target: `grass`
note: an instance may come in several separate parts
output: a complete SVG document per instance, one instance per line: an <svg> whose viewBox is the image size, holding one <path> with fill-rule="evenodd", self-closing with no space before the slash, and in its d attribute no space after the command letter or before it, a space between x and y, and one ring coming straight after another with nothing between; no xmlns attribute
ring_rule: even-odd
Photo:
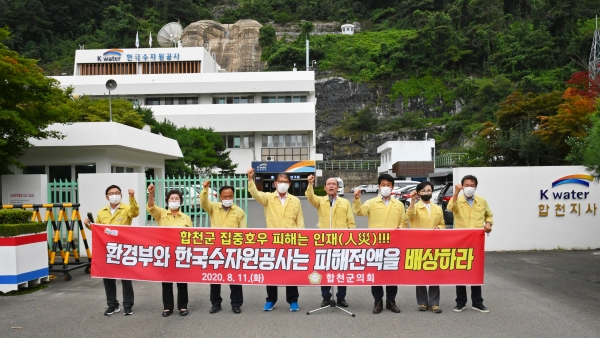
<svg viewBox="0 0 600 338"><path fill-rule="evenodd" d="M0 293L0 297L12 296L16 296L28 294L44 289L49 287L49 285L45 284L40 284L36 286L31 288L25 288L15 291L11 291L7 293Z"/></svg>

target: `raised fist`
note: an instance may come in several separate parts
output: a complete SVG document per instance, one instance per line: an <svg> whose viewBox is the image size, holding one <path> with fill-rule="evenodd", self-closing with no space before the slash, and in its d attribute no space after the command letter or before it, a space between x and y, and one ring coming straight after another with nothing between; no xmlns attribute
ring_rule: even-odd
<svg viewBox="0 0 600 338"><path fill-rule="evenodd" d="M150 184L147 189L149 194L154 195L155 189L154 185L152 184Z"/></svg>
<svg viewBox="0 0 600 338"><path fill-rule="evenodd" d="M253 168L251 168L247 170L247 174L249 179L252 179L254 175L254 171L255 172Z"/></svg>
<svg viewBox="0 0 600 338"><path fill-rule="evenodd" d="M456 194L462 190L462 185L460 184L456 184L455 187L455 194Z"/></svg>
<svg viewBox="0 0 600 338"><path fill-rule="evenodd" d="M308 182L312 185L313 185L315 180L315 176L311 174L312 175L309 175L307 179L308 179Z"/></svg>
<svg viewBox="0 0 600 338"><path fill-rule="evenodd" d="M410 197L411 201L414 202L416 200L417 196L417 192L418 191L414 190L412 192L411 190Z"/></svg>
<svg viewBox="0 0 600 338"><path fill-rule="evenodd" d="M204 189L209 189L210 185L210 180L206 180L204 181L203 181L202 185Z"/></svg>
<svg viewBox="0 0 600 338"><path fill-rule="evenodd" d="M128 189L128 192L130 197L134 197L134 190L132 189Z"/></svg>
<svg viewBox="0 0 600 338"><path fill-rule="evenodd" d="M360 199L361 194L361 190L359 189L355 189L354 193L352 194L354 194L354 198L356 199Z"/></svg>

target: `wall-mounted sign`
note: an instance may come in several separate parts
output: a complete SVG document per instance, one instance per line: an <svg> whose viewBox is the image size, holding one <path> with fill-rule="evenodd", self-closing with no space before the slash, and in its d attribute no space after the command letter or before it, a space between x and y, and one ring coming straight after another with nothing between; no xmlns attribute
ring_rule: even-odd
<svg viewBox="0 0 600 338"><path fill-rule="evenodd" d="M121 49L109 49L102 54L97 56L97 62L119 62L125 57L126 61L131 62L151 62L156 61L160 62L167 61L180 61L180 54L168 52L169 53L156 53L152 52L148 53L132 53L130 49L127 53Z"/></svg>

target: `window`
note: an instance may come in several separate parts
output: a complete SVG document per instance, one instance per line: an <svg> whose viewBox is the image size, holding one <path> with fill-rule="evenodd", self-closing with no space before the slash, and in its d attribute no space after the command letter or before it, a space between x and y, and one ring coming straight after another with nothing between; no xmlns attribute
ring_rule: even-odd
<svg viewBox="0 0 600 338"><path fill-rule="evenodd" d="M186 105L187 103L187 98L179 98L178 103L180 105Z"/></svg>
<svg viewBox="0 0 600 338"><path fill-rule="evenodd" d="M67 166L49 166L49 181L52 182L61 180L64 181L70 181L71 179L71 166L69 165Z"/></svg>
<svg viewBox="0 0 600 338"><path fill-rule="evenodd" d="M242 135L226 135L228 136L223 136L227 148L253 148L254 146L254 136Z"/></svg>
<svg viewBox="0 0 600 338"><path fill-rule="evenodd" d="M261 103L294 103L307 102L307 96L302 96L298 95L294 96L289 95L285 96L262 96L261 99Z"/></svg>
<svg viewBox="0 0 600 338"><path fill-rule="evenodd" d="M111 173L133 173L134 171L132 167L114 166L112 166L111 169Z"/></svg>
<svg viewBox="0 0 600 338"><path fill-rule="evenodd" d="M213 97L213 104L243 104L254 103L254 97L252 96L234 96L228 97L230 96L226 97ZM264 102L264 97L263 100Z"/></svg>
<svg viewBox="0 0 600 338"><path fill-rule="evenodd" d="M173 105L173 98L165 98L165 105Z"/></svg>
<svg viewBox="0 0 600 338"><path fill-rule="evenodd" d="M146 98L146 105L160 105L160 98Z"/></svg>
<svg viewBox="0 0 600 338"><path fill-rule="evenodd" d="M45 174L45 166L26 166L23 170L23 174Z"/></svg>
<svg viewBox="0 0 600 338"><path fill-rule="evenodd" d="M96 165L76 165L75 168L75 174L77 180L79 175L79 174L96 173Z"/></svg>

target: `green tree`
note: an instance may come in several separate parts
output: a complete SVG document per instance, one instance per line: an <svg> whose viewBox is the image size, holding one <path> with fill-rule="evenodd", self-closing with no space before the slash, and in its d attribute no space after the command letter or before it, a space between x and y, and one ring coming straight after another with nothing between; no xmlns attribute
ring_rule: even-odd
<svg viewBox="0 0 600 338"><path fill-rule="evenodd" d="M78 99L69 100L61 107L61 111L64 117L64 122L108 122L110 119L109 99L92 100L87 97L83 97ZM145 125L144 120L144 116L135 110L131 102L123 99L112 99L112 121L140 129Z"/></svg>
<svg viewBox="0 0 600 338"><path fill-rule="evenodd" d="M25 58L7 48L2 42L9 37L8 29L0 28L0 156L0 173L4 174L11 173L8 166L15 165L20 165L19 159L31 145L30 138L38 139L55 138L61 136L55 132L45 130L49 125L59 120L61 116L59 108L67 99L64 91L59 88L56 81L45 76L37 65L36 60Z"/></svg>
<svg viewBox="0 0 600 338"><path fill-rule="evenodd" d="M596 180L600 181L600 109L597 109L592 118L592 124L588 131L588 135L583 139L582 163L595 178Z"/></svg>

